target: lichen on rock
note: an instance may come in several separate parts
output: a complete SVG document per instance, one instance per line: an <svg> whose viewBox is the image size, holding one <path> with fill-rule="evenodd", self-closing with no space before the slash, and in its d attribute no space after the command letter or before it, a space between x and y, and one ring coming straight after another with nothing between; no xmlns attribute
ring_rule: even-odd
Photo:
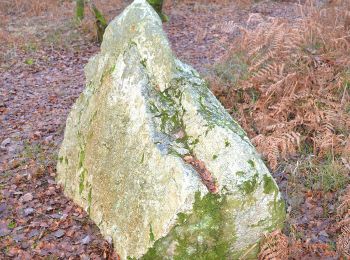
<svg viewBox="0 0 350 260"><path fill-rule="evenodd" d="M284 220L285 210L277 185L242 129L229 115L210 91L206 83L194 69L174 57L159 17L146 0L135 0L124 12L112 21L106 30L100 53L91 59L85 69L86 77L86 88L74 105L67 119L66 128L57 166L58 181L64 188L65 194L84 207L105 237L111 237L115 248L122 259L235 259L248 251L253 258L257 249L255 245L263 234L281 226Z"/></svg>

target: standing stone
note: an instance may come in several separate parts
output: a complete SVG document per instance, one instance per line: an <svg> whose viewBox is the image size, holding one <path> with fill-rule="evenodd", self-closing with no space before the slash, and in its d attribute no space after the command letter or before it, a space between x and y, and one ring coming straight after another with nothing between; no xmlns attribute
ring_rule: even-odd
<svg viewBox="0 0 350 260"><path fill-rule="evenodd" d="M257 242L264 233L281 227L285 216L285 208L276 184L266 167L241 128L229 115L209 90L206 83L194 69L175 58L172 52L158 15L145 0L135 0L124 12L110 23L106 30L100 53L93 57L85 68L86 78L86 88L74 105L68 117L57 169L59 182L64 188L65 194L85 209L104 235L113 239L115 249L122 259L236 259L240 256L255 257L258 249Z"/></svg>

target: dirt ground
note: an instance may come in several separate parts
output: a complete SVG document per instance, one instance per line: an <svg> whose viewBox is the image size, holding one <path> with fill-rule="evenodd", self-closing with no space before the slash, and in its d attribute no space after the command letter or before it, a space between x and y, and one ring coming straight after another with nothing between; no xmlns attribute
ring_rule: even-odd
<svg viewBox="0 0 350 260"><path fill-rule="evenodd" d="M99 48L89 31L89 25L82 25L78 28L70 21L69 3L59 9L63 17L33 16L18 15L14 17L8 14L2 14L7 18L3 24L0 52L0 224L0 259L46 259L50 258L71 259L118 259L108 240L103 239L98 229L89 219L85 212L64 196L62 189L55 182L57 153L62 140L66 117L71 106L84 88L84 80L83 67L91 56L98 52ZM259 14L264 17L279 17L292 21L298 17L296 4L292 2L281 2L265 1L250 5L240 4L198 3L188 2L167 5L165 11L171 20L164 25L174 50L179 58L192 65L204 75L210 74L211 68L226 52L230 44L239 34L238 30L226 29L233 24L245 27L249 18L253 14ZM301 195L297 203L303 205L301 211L290 216L289 225L303 231L300 237L309 243L325 243L334 247L335 235L331 228L335 221L322 215L323 211L317 204L318 197ZM284 172L276 171L275 177L286 197L291 186ZM318 249L303 258L336 259L337 255L325 255L323 251ZM107 16L112 17L118 14L127 3L127 1L109 10Z"/></svg>

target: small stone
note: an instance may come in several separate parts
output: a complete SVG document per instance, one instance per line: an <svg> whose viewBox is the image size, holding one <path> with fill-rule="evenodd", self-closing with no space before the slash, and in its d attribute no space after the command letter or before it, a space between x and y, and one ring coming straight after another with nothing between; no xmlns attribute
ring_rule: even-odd
<svg viewBox="0 0 350 260"><path fill-rule="evenodd" d="M185 132L182 130L179 131L174 134L174 136L176 139L180 139L184 137L185 137Z"/></svg>
<svg viewBox="0 0 350 260"><path fill-rule="evenodd" d="M17 234L13 236L13 240L17 243L22 241L24 239L24 235L22 234Z"/></svg>
<svg viewBox="0 0 350 260"><path fill-rule="evenodd" d="M6 146L7 146L11 143L11 139L9 138L7 138L1 142L0 147L2 150L6 150Z"/></svg>
<svg viewBox="0 0 350 260"><path fill-rule="evenodd" d="M323 229L320 233L319 231L319 235L326 237L329 237L328 233L324 230Z"/></svg>
<svg viewBox="0 0 350 260"><path fill-rule="evenodd" d="M315 243L318 242L318 239L316 235L314 234L312 234L311 237L311 242Z"/></svg>
<svg viewBox="0 0 350 260"><path fill-rule="evenodd" d="M335 208L336 207L332 204L330 204L328 205L329 213L330 213L334 212Z"/></svg>
<svg viewBox="0 0 350 260"><path fill-rule="evenodd" d="M326 243L330 242L330 239L328 237L320 235L319 238L320 241L324 243Z"/></svg>
<svg viewBox="0 0 350 260"><path fill-rule="evenodd" d="M29 248L30 244L27 242L22 242L21 244L21 248L25 250L28 248Z"/></svg>
<svg viewBox="0 0 350 260"><path fill-rule="evenodd" d="M316 207L313 211L316 216L320 216L320 218L323 214L323 208L321 207Z"/></svg>
<svg viewBox="0 0 350 260"><path fill-rule="evenodd" d="M58 230L53 233L53 234L55 237L60 238L65 234L65 231L61 229Z"/></svg>
<svg viewBox="0 0 350 260"><path fill-rule="evenodd" d="M85 236L81 241L81 244L85 245L89 243L90 243L91 239L89 235Z"/></svg>
<svg viewBox="0 0 350 260"><path fill-rule="evenodd" d="M22 202L28 202L32 200L33 198L33 197L32 193L27 193L21 197Z"/></svg>
<svg viewBox="0 0 350 260"><path fill-rule="evenodd" d="M88 255L84 254L82 256L81 254L81 259L84 260L90 260L91 259Z"/></svg>
<svg viewBox="0 0 350 260"><path fill-rule="evenodd" d="M54 219L61 219L62 215L60 214L58 214L54 213L56 214L51 214L50 217Z"/></svg>
<svg viewBox="0 0 350 260"><path fill-rule="evenodd" d="M6 236L12 232L7 228L1 228L0 226L0 237L2 237Z"/></svg>
<svg viewBox="0 0 350 260"><path fill-rule="evenodd" d="M7 208L7 204L5 203L1 203L0 206L0 213L6 212L5 211Z"/></svg>
<svg viewBox="0 0 350 260"><path fill-rule="evenodd" d="M17 231L16 232L21 230L24 229L24 226L18 226L14 228L13 231Z"/></svg>
<svg viewBox="0 0 350 260"><path fill-rule="evenodd" d="M112 244L113 240L112 237L108 236L105 238L108 243L111 244Z"/></svg>
<svg viewBox="0 0 350 260"><path fill-rule="evenodd" d="M33 238L31 237L38 236L39 235L39 231L37 230L31 230L28 235L28 238Z"/></svg>
<svg viewBox="0 0 350 260"><path fill-rule="evenodd" d="M11 137L15 139L20 139L21 135L21 133L20 132L16 132L12 134Z"/></svg>
<svg viewBox="0 0 350 260"><path fill-rule="evenodd" d="M57 183L53 180L51 179L48 179L48 183L52 185L55 184Z"/></svg>
<svg viewBox="0 0 350 260"><path fill-rule="evenodd" d="M13 143L8 147L8 151L10 155L11 154L13 155L18 153L22 150L23 146L21 146L19 142L15 142L17 143Z"/></svg>
<svg viewBox="0 0 350 260"><path fill-rule="evenodd" d="M51 141L52 143L53 137L54 136L50 135L46 137L45 136L44 142L47 144L49 144Z"/></svg>
<svg viewBox="0 0 350 260"><path fill-rule="evenodd" d="M34 211L34 209L32 208L28 208L24 209L24 215L27 216L31 215Z"/></svg>
<svg viewBox="0 0 350 260"><path fill-rule="evenodd" d="M34 139L37 139L41 137L41 132L39 131L35 131L33 135Z"/></svg>

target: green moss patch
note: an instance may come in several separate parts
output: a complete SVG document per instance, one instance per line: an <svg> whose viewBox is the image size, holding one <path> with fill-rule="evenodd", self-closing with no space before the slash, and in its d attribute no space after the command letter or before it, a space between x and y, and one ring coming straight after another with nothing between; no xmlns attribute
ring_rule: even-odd
<svg viewBox="0 0 350 260"><path fill-rule="evenodd" d="M237 171L236 173L237 175L242 177L246 175L247 174L243 171Z"/></svg>
<svg viewBox="0 0 350 260"><path fill-rule="evenodd" d="M155 237L152 229L152 225L150 223L149 237L151 242L152 240L152 242L155 241Z"/></svg>
<svg viewBox="0 0 350 260"><path fill-rule="evenodd" d="M200 192L195 193L195 201L192 213L179 213L177 223L167 236L156 241L154 245L142 258L146 260L163 259L167 255L171 256L175 259L227 259L230 254L230 246L235 242L236 238L234 232L235 229L228 219L227 211L228 203L226 197L210 193L201 198ZM227 236L227 230L231 231Z"/></svg>
<svg viewBox="0 0 350 260"><path fill-rule="evenodd" d="M88 196L88 213L90 216L91 211L92 199L92 188L90 185Z"/></svg>
<svg viewBox="0 0 350 260"><path fill-rule="evenodd" d="M255 164L253 160L248 160L248 164L253 168L255 168Z"/></svg>
<svg viewBox="0 0 350 260"><path fill-rule="evenodd" d="M269 203L269 209L271 216L270 225L264 229L267 231L270 232L278 228L282 228L285 220L286 214L286 212L285 203L283 199L278 199L280 198L275 197L275 200Z"/></svg>
<svg viewBox="0 0 350 260"><path fill-rule="evenodd" d="M84 189L85 174L85 170L82 170L79 176L79 194L81 195Z"/></svg>
<svg viewBox="0 0 350 260"><path fill-rule="evenodd" d="M263 177L264 187L263 185L264 189L264 193L266 194L270 194L274 192L278 193L278 188L275 183L271 176L270 176L266 174Z"/></svg>
<svg viewBox="0 0 350 260"><path fill-rule="evenodd" d="M243 182L243 183L239 188L247 195L252 193L256 190L259 185L258 178L259 177L258 174L255 174L252 178L248 180Z"/></svg>

